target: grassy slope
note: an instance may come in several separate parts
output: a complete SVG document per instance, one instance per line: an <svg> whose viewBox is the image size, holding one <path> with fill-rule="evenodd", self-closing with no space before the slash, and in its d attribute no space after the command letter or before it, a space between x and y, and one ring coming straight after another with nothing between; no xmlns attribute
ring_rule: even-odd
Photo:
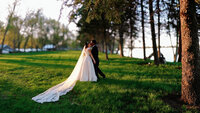
<svg viewBox="0 0 200 113"><path fill-rule="evenodd" d="M180 92L181 74L181 70L176 68L181 64L168 64L157 67L152 65L140 65L143 61L139 59L127 58L121 58L116 55L110 55L110 61L106 61L103 54L100 54L100 67L107 77L106 79L102 79L98 82L78 82L73 90L66 95L62 96L58 102L39 104L31 100L32 97L65 80L70 74L79 56L80 52L78 51L64 51L60 52L49 52L27 53L4 55L0 55L0 111L7 113L13 112L22 113L26 113L30 112L35 113L58 113L83 112L87 113L91 112L98 113L112 113L151 112L175 112L173 108L163 102L161 98L163 96L173 92Z"/></svg>

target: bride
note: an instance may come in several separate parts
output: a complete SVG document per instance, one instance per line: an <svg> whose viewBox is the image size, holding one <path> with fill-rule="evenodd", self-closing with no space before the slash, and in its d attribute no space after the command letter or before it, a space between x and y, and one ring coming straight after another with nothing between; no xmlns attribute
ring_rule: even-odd
<svg viewBox="0 0 200 113"><path fill-rule="evenodd" d="M64 95L71 90L72 90L78 80L81 81L97 81L97 76L96 76L93 63L94 62L94 63L96 62L92 54L91 53L91 48L92 50L91 44L86 43L84 47L77 63L74 69L69 77L63 82L53 87L38 95L31 99L39 103L49 102L53 102L58 101L60 96ZM93 59L93 62L92 61Z"/></svg>

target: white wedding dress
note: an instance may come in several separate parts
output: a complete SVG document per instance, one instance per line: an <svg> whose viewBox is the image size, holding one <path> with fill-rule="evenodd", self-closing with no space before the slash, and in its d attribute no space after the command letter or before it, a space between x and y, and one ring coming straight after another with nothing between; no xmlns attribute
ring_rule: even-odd
<svg viewBox="0 0 200 113"><path fill-rule="evenodd" d="M53 87L38 95L31 99L39 103L49 102L53 102L58 101L60 96L64 95L71 90L72 90L78 80L81 81L97 81L97 78L95 72L93 63L91 57L89 56L89 52L88 50L92 49L90 48L84 49L86 48L84 47L82 52L76 65L70 76L63 82Z"/></svg>

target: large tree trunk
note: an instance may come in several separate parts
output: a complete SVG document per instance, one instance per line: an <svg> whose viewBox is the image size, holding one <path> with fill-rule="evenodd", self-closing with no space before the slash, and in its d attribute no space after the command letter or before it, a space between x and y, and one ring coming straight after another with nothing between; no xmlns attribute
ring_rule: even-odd
<svg viewBox="0 0 200 113"><path fill-rule="evenodd" d="M160 43L160 25L161 27L160 18L160 6L159 8L160 4L159 6L160 0L157 0L157 7L158 21L158 57L159 59L161 55L159 54L161 54Z"/></svg>
<svg viewBox="0 0 200 113"><path fill-rule="evenodd" d="M181 25L182 45L182 82L181 97L183 101L189 104L195 105L200 103L200 82L199 59L199 40L197 34L197 29L196 10L195 1L193 0L180 0L180 13Z"/></svg>
<svg viewBox="0 0 200 113"><path fill-rule="evenodd" d="M146 53L145 40L145 34L144 21L144 11L143 6L144 8L143 4L143 0L141 0L141 11L142 21L141 19L142 27L142 33L143 47L143 52L144 60L146 60Z"/></svg>
<svg viewBox="0 0 200 113"><path fill-rule="evenodd" d="M154 63L157 65L159 65L158 55L156 43L155 27L154 24L154 19L153 4L153 0L149 0L149 11L150 19L151 31L152 39L153 49L154 59Z"/></svg>

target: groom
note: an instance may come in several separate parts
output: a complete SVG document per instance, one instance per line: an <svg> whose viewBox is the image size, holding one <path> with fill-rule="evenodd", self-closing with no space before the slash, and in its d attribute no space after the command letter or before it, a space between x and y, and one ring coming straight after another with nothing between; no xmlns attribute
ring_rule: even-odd
<svg viewBox="0 0 200 113"><path fill-rule="evenodd" d="M94 58L96 62L97 63L92 62L94 63L95 72L98 79L99 79L98 73L99 74L104 78L105 78L105 76L101 70L100 70L98 66L99 66L99 62L98 53L98 49L96 45L97 44L96 40L92 40L90 43L92 47L92 51L91 51Z"/></svg>

